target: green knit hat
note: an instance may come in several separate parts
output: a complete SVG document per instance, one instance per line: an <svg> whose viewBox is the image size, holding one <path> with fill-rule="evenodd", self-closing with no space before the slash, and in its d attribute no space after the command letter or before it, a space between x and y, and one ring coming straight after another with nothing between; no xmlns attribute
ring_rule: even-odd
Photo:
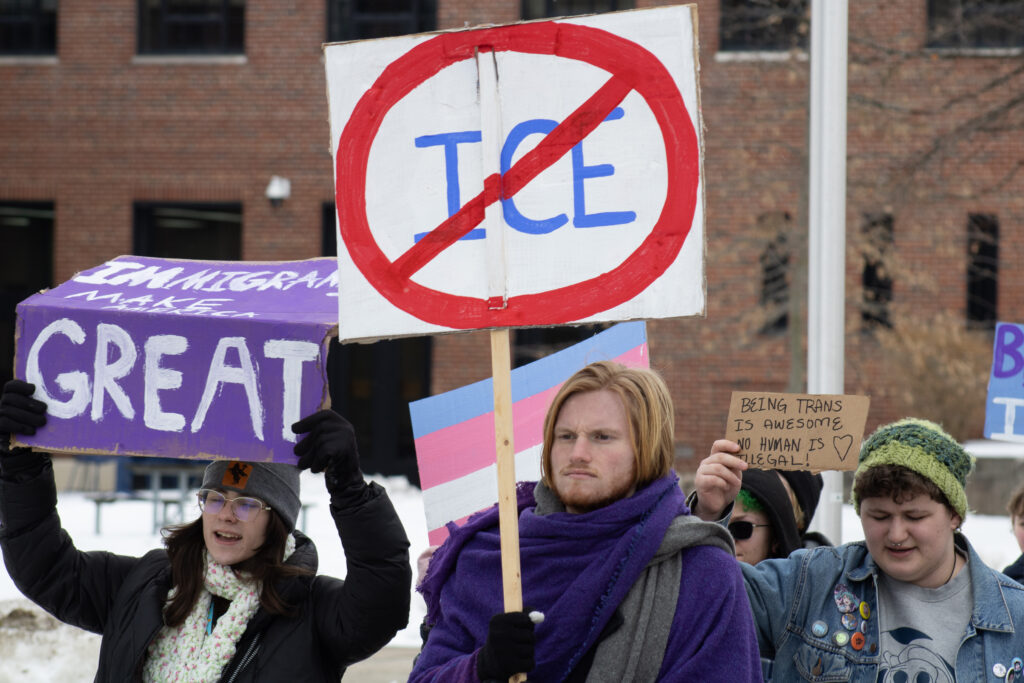
<svg viewBox="0 0 1024 683"><path fill-rule="evenodd" d="M864 471L879 465L898 465L914 471L934 483L945 495L950 505L962 519L966 516L967 500L965 488L966 478L974 466L974 458L965 451L962 446L937 424L924 419L908 418L880 427L862 445L858 467L854 476L855 481ZM854 492L852 501L859 515L859 503Z"/></svg>

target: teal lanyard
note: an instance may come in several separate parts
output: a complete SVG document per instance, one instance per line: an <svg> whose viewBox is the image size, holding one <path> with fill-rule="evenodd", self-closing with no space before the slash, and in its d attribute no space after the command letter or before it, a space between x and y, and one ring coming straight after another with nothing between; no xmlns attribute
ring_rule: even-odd
<svg viewBox="0 0 1024 683"><path fill-rule="evenodd" d="M211 597L210 604L208 614L208 619L206 629L206 634L208 635L212 634L213 625L214 617L214 600L212 596Z"/></svg>

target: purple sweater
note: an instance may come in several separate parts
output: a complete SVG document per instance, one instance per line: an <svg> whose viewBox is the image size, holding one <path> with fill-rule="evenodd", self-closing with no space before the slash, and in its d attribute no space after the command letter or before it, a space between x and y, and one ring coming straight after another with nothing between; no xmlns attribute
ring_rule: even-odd
<svg viewBox="0 0 1024 683"><path fill-rule="evenodd" d="M521 484L518 493L523 605L545 613L545 621L537 626L536 665L529 679L546 682L563 681L591 647L658 547L672 518L689 513L674 473L603 509L579 515L562 512L536 515L532 484ZM476 681L475 656L486 638L490 616L503 611L498 519L496 506L470 519L465 526L455 530L433 557L421 590L428 605L427 621L434 627L408 681ZM760 665L749 604L736 559L716 546L696 546L683 551L679 599L658 681L760 681Z"/></svg>

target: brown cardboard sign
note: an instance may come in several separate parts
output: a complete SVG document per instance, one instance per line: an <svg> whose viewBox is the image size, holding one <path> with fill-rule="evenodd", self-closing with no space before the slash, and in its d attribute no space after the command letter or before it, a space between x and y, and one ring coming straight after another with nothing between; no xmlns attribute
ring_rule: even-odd
<svg viewBox="0 0 1024 683"><path fill-rule="evenodd" d="M821 395L756 392L732 392L725 438L740 444L739 456L753 467L760 469L805 470L816 472L824 470L852 470L856 468L870 401L870 397L855 395Z"/></svg>

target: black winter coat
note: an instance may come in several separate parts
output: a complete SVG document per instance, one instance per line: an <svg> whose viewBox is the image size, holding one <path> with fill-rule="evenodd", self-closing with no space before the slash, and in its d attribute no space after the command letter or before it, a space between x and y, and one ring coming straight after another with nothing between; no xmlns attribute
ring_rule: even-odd
<svg viewBox="0 0 1024 683"><path fill-rule="evenodd" d="M1002 573L1014 580L1018 582L1024 581L1024 553L1013 563L1002 570Z"/></svg>
<svg viewBox="0 0 1024 683"><path fill-rule="evenodd" d="M346 555L348 570L346 580L314 575L286 579L279 584L283 597L300 608L296 618L273 616L260 609L250 622L222 679L239 682L338 681L347 666L378 651L408 622L411 575L407 537L386 493L378 485L368 484L361 499L341 510L332 503L331 509ZM154 550L139 558L103 552L79 552L61 526L56 510L56 492L50 458L34 454L6 457L0 479L0 545L8 572L21 592L59 620L102 635L96 681L121 683L140 680L146 650L162 625L162 610L170 585L170 567L165 550ZM313 542L296 531L297 548L288 561L316 572L317 556ZM11 466L23 458L33 458L32 466L24 470Z"/></svg>

